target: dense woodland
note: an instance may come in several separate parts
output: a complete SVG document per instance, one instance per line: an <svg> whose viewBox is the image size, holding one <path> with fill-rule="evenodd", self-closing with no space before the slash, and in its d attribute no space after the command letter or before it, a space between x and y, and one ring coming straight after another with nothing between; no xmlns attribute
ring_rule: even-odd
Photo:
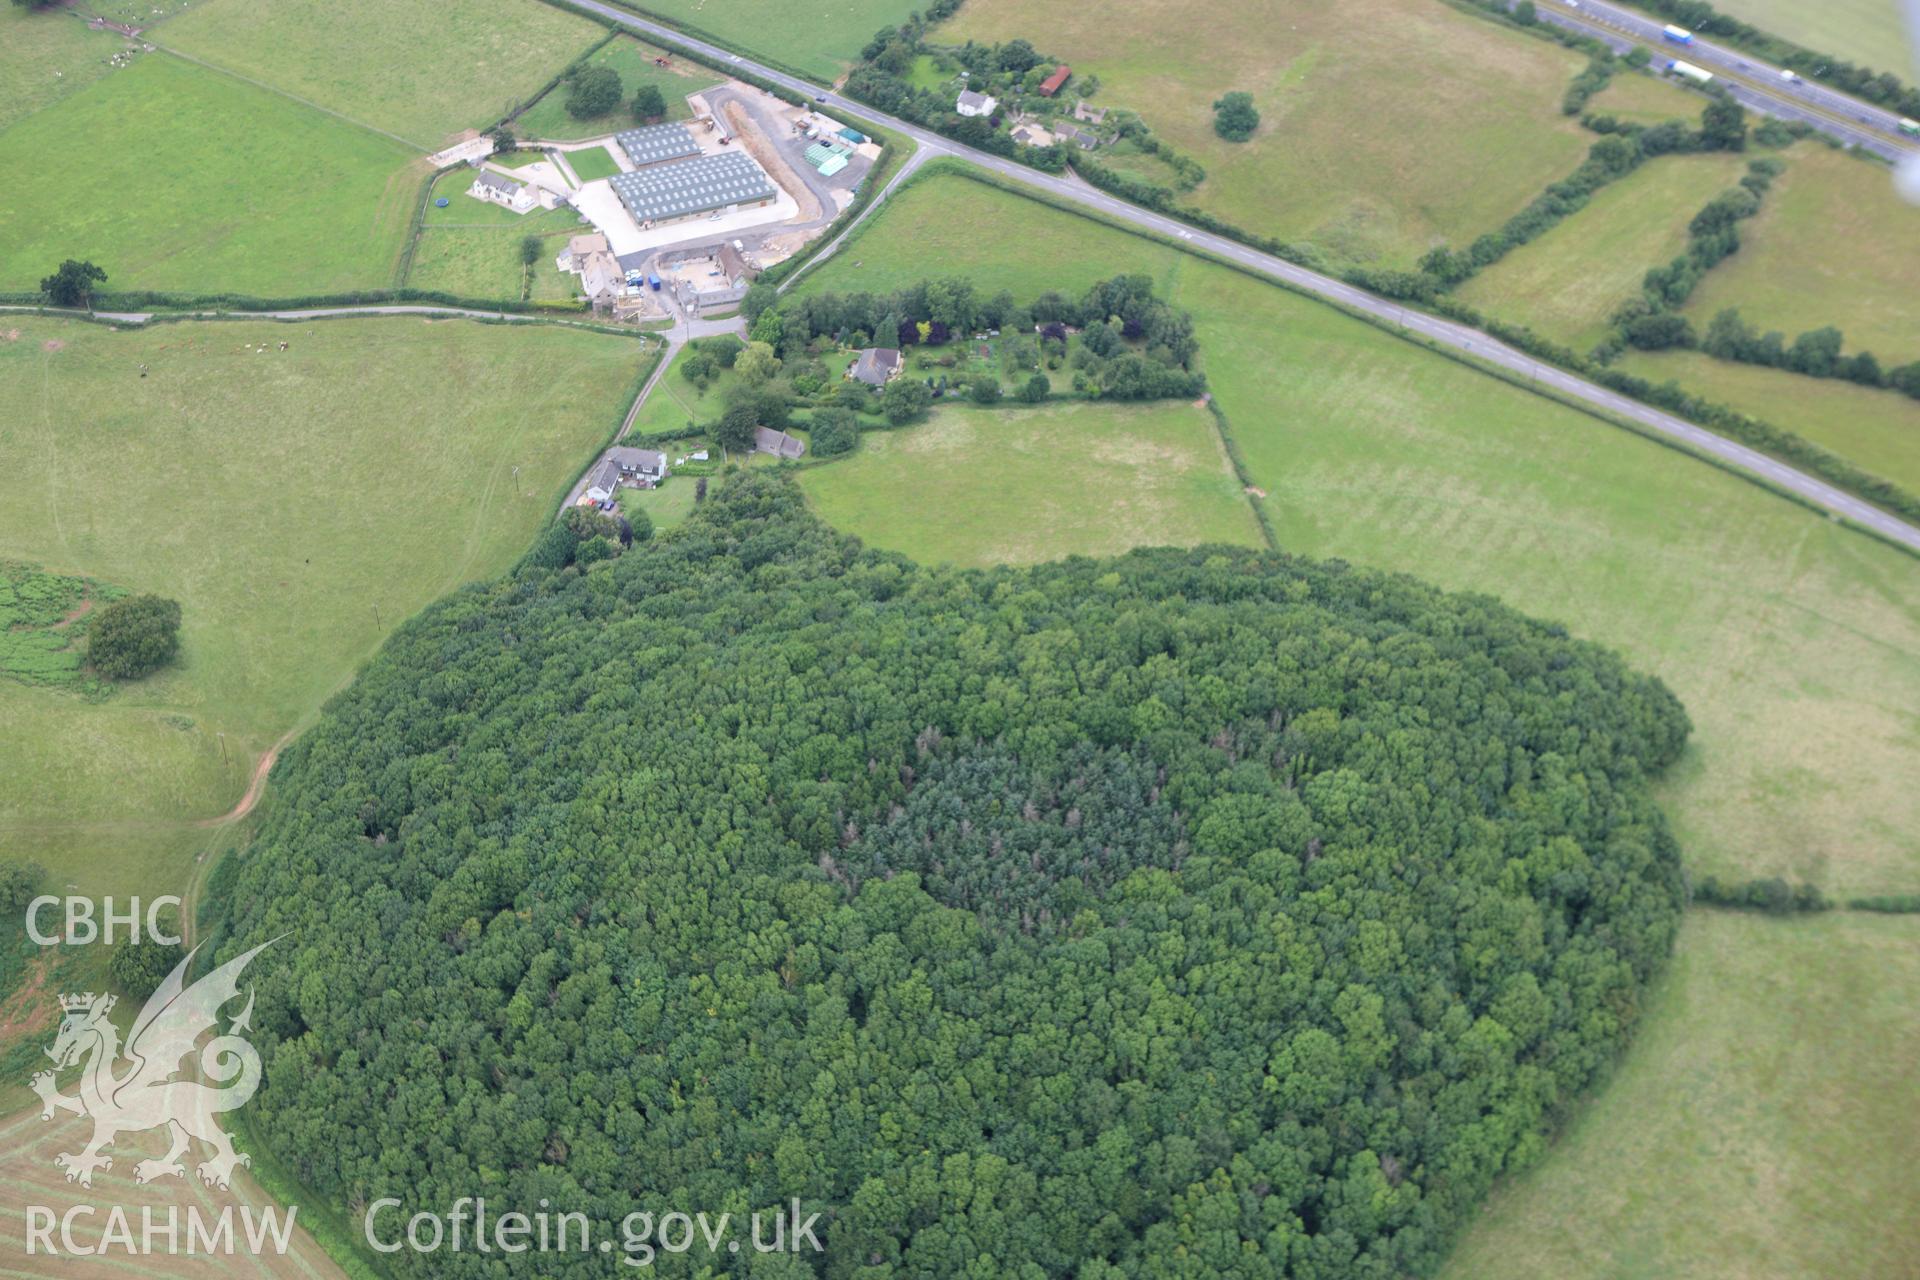
<svg viewBox="0 0 1920 1280"><path fill-rule="evenodd" d="M1676 848L1648 790L1689 732L1673 696L1608 653L1481 597L1450 596L1408 578L1216 546L989 571L928 570L830 531L785 480L758 474L719 488L684 527L608 560L518 573L455 593L400 629L364 673L281 758L260 837L216 872L208 895L220 954L286 935L255 967L265 1082L252 1108L254 1132L319 1192L357 1209L384 1195L440 1213L458 1196L587 1211L607 1230L635 1206L743 1214L794 1198L822 1213L820 1257L661 1256L659 1271L851 1277L1393 1277L1427 1272L1493 1177L1538 1154L1563 1108L1606 1069L1634 1025L1644 985L1667 956L1685 894ZM608 1275L605 1257L443 1254L395 1258L407 1276Z"/></svg>

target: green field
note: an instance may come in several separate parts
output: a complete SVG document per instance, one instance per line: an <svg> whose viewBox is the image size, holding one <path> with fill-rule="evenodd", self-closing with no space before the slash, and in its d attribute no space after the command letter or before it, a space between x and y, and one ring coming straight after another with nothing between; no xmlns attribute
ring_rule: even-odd
<svg viewBox="0 0 1920 1280"><path fill-rule="evenodd" d="M1735 183L1745 171L1745 156L1724 154L1662 157L1595 193L1588 206L1469 280L1455 292L1460 299L1498 318L1525 325L1558 342L1585 352L1606 336L1611 315L1621 303L1639 295L1646 270L1667 263L1687 246L1689 219L1716 194Z"/></svg>
<svg viewBox="0 0 1920 1280"><path fill-rule="evenodd" d="M643 8L670 23L694 28L767 60L822 79L834 80L857 60L860 50L880 27L902 23L915 8L911 0L833 0L827 9L800 13L777 0L647 0Z"/></svg>
<svg viewBox="0 0 1920 1280"><path fill-rule="evenodd" d="M1202 164L1210 177L1185 200L1249 231L1316 244L1338 258L1408 264L1440 238L1462 245L1500 224L1578 164L1591 138L1558 111L1560 98L1584 59L1561 48L1427 0L1348 0L1267 7L1255 14L1228 0L1158 0L1127 6L1123 22L1105 5L1036 4L1036 0L970 0L935 36L944 42L1022 38L1101 81L1100 104L1135 108L1161 137ZM1252 92L1263 121L1253 141L1227 143L1213 134L1211 104L1228 89ZM1419 50L1417 71L1408 66L1408 50Z"/></svg>
<svg viewBox="0 0 1920 1280"><path fill-rule="evenodd" d="M1913 1151L1920 1138L1911 1064L1920 1053L1920 918L1845 915L1786 921L1714 911L1694 911L1682 929L1674 965L1653 993L1635 1045L1606 1089L1584 1106L1543 1164L1497 1190L1442 1272L1442 1280L1526 1280L1590 1276L1618 1280L1718 1280L1723 1277L1766 1277L1770 1280L1875 1280L1920 1274L1920 1236L1912 1220Z"/></svg>
<svg viewBox="0 0 1920 1280"><path fill-rule="evenodd" d="M114 32L91 30L71 13L58 10L30 10L10 4L0 10L0 130L79 91L112 71L108 59L132 43Z"/></svg>
<svg viewBox="0 0 1920 1280"><path fill-rule="evenodd" d="M544 249L530 270L531 301L562 301L578 296L578 277L558 271L553 260L564 246L568 236L579 229L568 216L566 225L555 228L551 222L535 223L529 214L529 225L519 228L427 227L420 236L407 278L410 288L441 291L472 299L511 300L522 298L522 283L530 274L521 261L521 244L526 234L543 234Z"/></svg>
<svg viewBox="0 0 1920 1280"><path fill-rule="evenodd" d="M1119 271L1144 271L1196 318L1202 363L1287 549L1406 570L1453 588L1481 590L1620 649L1635 663L1665 678L1688 706L1697 731L1663 793L1695 871L1737 877L1782 873L1844 892L1894 891L1920 881L1920 793L1908 785L1920 723L1920 593L1913 592L1914 561L1712 467L1489 378L1245 275L956 176L919 179L806 282L807 289L888 290L937 270L969 276L981 291L1076 290ZM1018 236L977 237L979 226L1020 227Z"/></svg>
<svg viewBox="0 0 1920 1280"><path fill-rule="evenodd" d="M591 64L611 67L620 75L624 98L629 100L643 83L658 86L667 104L667 120L685 120L691 117L685 96L719 83L723 78L711 69L674 55L669 68L656 67L652 60L663 51L623 35L593 54ZM565 89L557 89L540 98L515 121L515 128L523 137L554 141L573 141L603 135L631 127L634 122L624 104L606 116L586 121L576 120L565 111Z"/></svg>
<svg viewBox="0 0 1920 1280"><path fill-rule="evenodd" d="M683 430L690 424L703 425L716 421L725 410L727 392L738 380L730 369L717 370L704 390L681 375L681 370L692 349L683 347L651 392L633 423L630 435L651 435Z"/></svg>
<svg viewBox="0 0 1920 1280"><path fill-rule="evenodd" d="M1651 124L1673 119L1696 122L1705 104L1705 97L1652 74L1634 73L1623 68L1617 70L1607 86L1589 101L1587 111L1599 114L1610 114L1620 119L1636 123Z"/></svg>
<svg viewBox="0 0 1920 1280"><path fill-rule="evenodd" d="M1820 0L1816 5L1805 0L1715 0L1717 10L1819 53L1833 55L1879 71L1888 71L1911 84L1920 75L1920 65L1913 62L1911 41L1899 14L1899 0Z"/></svg>
<svg viewBox="0 0 1920 1280"><path fill-rule="evenodd" d="M1815 380L1784 371L1726 362L1693 352L1630 353L1620 361L1622 369L1656 381L1676 380L1691 391L1793 432L1912 492L1920 492L1920 403L1894 391L1869 389L1838 380Z"/></svg>
<svg viewBox="0 0 1920 1280"><path fill-rule="evenodd" d="M558 328L393 320L176 324L129 332L52 319L17 318L0 336L0 402L31 410L0 416L0 556L182 602L182 652L177 665L97 701L0 679L0 848L39 860L89 891L177 891L214 832L195 825L235 804L259 755L310 716L400 620L461 583L501 571L523 552L558 495L610 430L640 364L636 341Z"/></svg>
<svg viewBox="0 0 1920 1280"><path fill-rule="evenodd" d="M1261 546L1259 529L1206 409L1185 403L1127 407L1074 402L1035 408L987 410L958 406L943 408L925 426L864 433L859 453L801 473L803 487L817 510L834 525L925 563L951 562L963 565L1030 564L1071 554L1109 555L1142 545L1192 545L1211 542Z"/></svg>
<svg viewBox="0 0 1920 1280"><path fill-rule="evenodd" d="M621 170L606 147L591 147L565 153L566 162L583 183L609 177Z"/></svg>
<svg viewBox="0 0 1920 1280"><path fill-rule="evenodd" d="M462 130L484 128L507 114L592 45L604 32L598 25L561 9L529 0L466 0L454 6L425 0L207 0L153 33L161 43L413 142L425 150L436 150Z"/></svg>
<svg viewBox="0 0 1920 1280"><path fill-rule="evenodd" d="M229 77L164 55L151 55L0 134L0 168L18 174L40 173L52 156L85 156L46 179L10 182L0 198L0 288L30 288L66 257L89 258L110 273L107 287L238 293L268 297L389 286L426 169L400 145Z"/></svg>
<svg viewBox="0 0 1920 1280"><path fill-rule="evenodd" d="M1759 214L1741 226L1742 250L1704 277L1685 311L1702 329L1721 308L1734 307L1758 330L1779 329L1790 339L1801 331L1832 324L1844 331L1848 350L1870 349L1888 366L1920 359L1920 323L1916 323L1914 300L1920 296L1920 209L1900 201L1893 189L1887 168L1811 143L1788 151L1789 168L1774 184Z"/></svg>

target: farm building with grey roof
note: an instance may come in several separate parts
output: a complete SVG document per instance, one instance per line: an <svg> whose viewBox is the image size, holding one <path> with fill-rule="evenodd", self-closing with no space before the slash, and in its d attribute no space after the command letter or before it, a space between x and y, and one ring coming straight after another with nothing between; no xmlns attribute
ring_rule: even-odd
<svg viewBox="0 0 1920 1280"><path fill-rule="evenodd" d="M638 167L700 155L701 149L685 125L670 123L629 129L616 134L615 140L630 162Z"/></svg>
<svg viewBox="0 0 1920 1280"><path fill-rule="evenodd" d="M641 170L614 175L608 182L637 223L644 226L734 206L751 207L774 201L778 192L769 178L749 156L739 152L725 152L655 165Z"/></svg>

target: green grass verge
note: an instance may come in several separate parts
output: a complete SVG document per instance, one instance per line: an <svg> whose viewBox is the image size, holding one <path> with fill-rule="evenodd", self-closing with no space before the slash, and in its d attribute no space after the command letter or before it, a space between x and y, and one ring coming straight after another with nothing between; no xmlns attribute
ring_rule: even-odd
<svg viewBox="0 0 1920 1280"><path fill-rule="evenodd" d="M1912 1203L1912 1151L1920 1139L1920 1110L1913 1106L1911 1064L1920 1053L1920 1021L1912 1016L1914 990L1920 989L1920 918L1841 914L1786 920L1696 909L1683 926L1673 966L1652 993L1634 1046L1608 1087L1584 1106L1544 1162L1496 1191L1443 1270L1441 1280L1533 1280L1547 1276L1645 1280L1761 1276L1788 1280L1868 1280L1920 1273L1920 1234L1902 1207Z"/></svg>
<svg viewBox="0 0 1920 1280"><path fill-rule="evenodd" d="M0 288L32 288L65 257L89 258L109 272L108 288L284 295L389 286L426 170L414 154L398 144L217 72L161 54L145 56L59 105L0 133L0 170L42 175L51 156L86 156L55 174L9 183L0 195Z"/></svg>
<svg viewBox="0 0 1920 1280"><path fill-rule="evenodd" d="M10 319L20 336L0 344L0 402L29 407L0 430L0 555L180 600L184 612L179 662L99 703L0 680L0 846L35 858L89 892L176 892L208 832L193 825L232 806L261 753L316 711L394 625L456 585L500 571L518 557L622 408L641 357L635 341L556 327L389 320L182 323L123 333L62 319Z"/></svg>
<svg viewBox="0 0 1920 1280"><path fill-rule="evenodd" d="M1737 879L1776 873L1819 883L1833 892L1896 891L1920 879L1920 797L1908 786L1920 724L1920 601L1910 589L1912 560L1717 468L1443 358L1326 307L1173 248L957 176L935 175L910 185L801 288L885 291L937 271L969 276L982 291L1073 290L1120 271L1143 271L1196 319L1203 364L1284 548L1406 570L1455 588L1481 590L1617 648L1670 683L1695 717L1696 739L1662 789L1695 871ZM987 240L972 232L981 225L1019 229Z"/></svg>
<svg viewBox="0 0 1920 1280"><path fill-rule="evenodd" d="M939 409L928 423L900 430L866 432L858 453L802 472L803 489L821 514L836 526L925 563L949 562L969 566L1034 563L1069 554L1109 555L1142 545L1192 545L1214 542L1263 546L1248 496L1240 489L1207 409L1190 403L1125 406L1064 402L1033 408L984 409L957 405Z"/></svg>
<svg viewBox="0 0 1920 1280"><path fill-rule="evenodd" d="M619 131L634 124L625 104L643 84L658 86L667 105L667 120L688 120L692 115L685 96L720 83L723 77L711 69L678 56L670 57L670 67L656 67L652 61L664 51L628 36L618 37L588 59L591 65L611 67L619 74L623 89L623 105L605 117L583 121L575 119L565 111L565 87L555 88L525 110L514 123L521 136L542 140L574 141Z"/></svg>
<svg viewBox="0 0 1920 1280"><path fill-rule="evenodd" d="M1587 206L1468 281L1455 292L1461 300L1492 316L1530 327L1542 335L1584 353L1606 337L1611 316L1620 304L1639 295L1646 270L1666 263L1687 247L1689 219L1713 196L1736 183L1745 171L1745 155L1721 153L1664 157L1651 162L1595 194Z"/></svg>
<svg viewBox="0 0 1920 1280"><path fill-rule="evenodd" d="M454 6L426 0L208 0L156 31L158 41L436 151L462 129L482 128L508 114L605 34L599 25L573 13L529 0L465 0Z"/></svg>
<svg viewBox="0 0 1920 1280"><path fill-rule="evenodd" d="M1628 371L1656 381L1677 381L1697 393L1793 431L1912 492L1920 492L1920 402L1894 391L1865 388L1837 380L1818 380L1783 371L1721 361L1695 352L1634 353L1619 362Z"/></svg>
<svg viewBox="0 0 1920 1280"><path fill-rule="evenodd" d="M1373 4L1294 5L1256 17L1229 0L1150 0L1125 7L1045 5L1031 0L970 0L935 35L944 41L1024 39L1101 81L1098 102L1137 109L1161 138L1204 165L1209 177L1184 201L1252 233L1314 243L1339 260L1410 264L1438 238L1464 244L1518 212L1546 185L1575 168L1591 140L1557 109L1568 82L1585 62L1578 54L1428 0L1378 0ZM1253 94L1262 126L1247 143L1228 143L1214 134L1211 104L1229 89Z"/></svg>

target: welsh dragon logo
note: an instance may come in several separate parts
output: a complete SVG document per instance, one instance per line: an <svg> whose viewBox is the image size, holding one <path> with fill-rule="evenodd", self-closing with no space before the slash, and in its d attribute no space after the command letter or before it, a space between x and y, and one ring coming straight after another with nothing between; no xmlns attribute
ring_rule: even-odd
<svg viewBox="0 0 1920 1280"><path fill-rule="evenodd" d="M191 951L147 1000L128 1033L124 1049L109 1016L117 998L91 992L60 997L64 1015L54 1045L46 1051L56 1067L36 1074L29 1083L43 1102L42 1120L51 1120L59 1109L92 1118L93 1136L80 1153L55 1156L68 1181L90 1188L94 1172L111 1168L113 1160L102 1152L121 1134L167 1126L170 1148L161 1158L140 1161L135 1168L135 1181L145 1184L167 1176L185 1176L181 1159L196 1138L212 1150L212 1157L196 1167L208 1187L227 1188L235 1166L251 1164L250 1157L235 1151L218 1115L241 1107L254 1095L261 1077L261 1058L241 1033L250 1031L253 991L226 1031L199 1047L200 1074L212 1084L175 1078L206 1032L217 1031L220 1009L238 995L238 979L247 965L268 943L248 951L188 987L182 981L195 953ZM84 1061L77 1096L62 1096L55 1086L56 1072ZM129 1065L116 1075L122 1059Z"/></svg>

